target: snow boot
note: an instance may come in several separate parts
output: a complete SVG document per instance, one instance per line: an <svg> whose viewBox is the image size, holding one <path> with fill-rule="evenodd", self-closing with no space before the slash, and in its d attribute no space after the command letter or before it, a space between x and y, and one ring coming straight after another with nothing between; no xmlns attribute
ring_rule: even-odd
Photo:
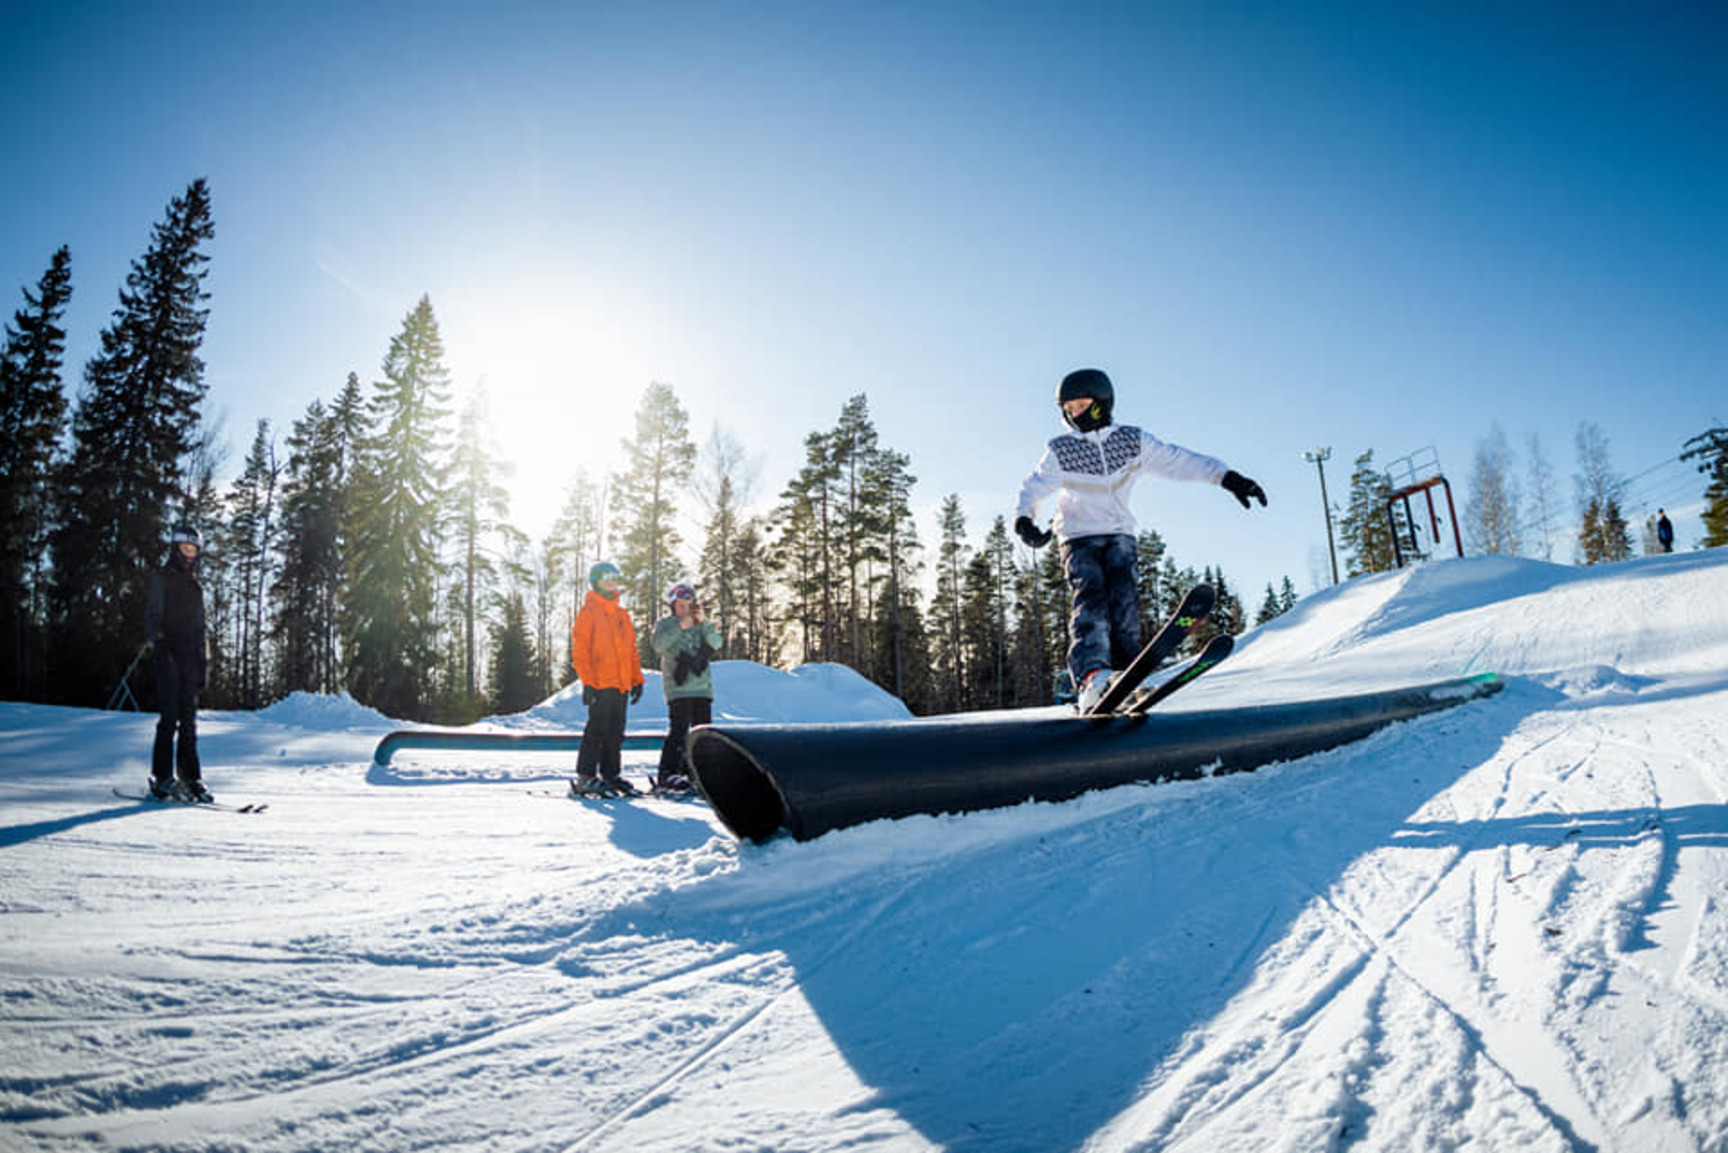
<svg viewBox="0 0 1728 1153"><path fill-rule="evenodd" d="M631 797L640 795L641 790L621 776L601 778L601 784L607 796L616 797Z"/></svg>
<svg viewBox="0 0 1728 1153"><path fill-rule="evenodd" d="M188 802L208 804L214 802L214 798L200 778L179 782L179 789L182 799Z"/></svg>
<svg viewBox="0 0 1728 1153"><path fill-rule="evenodd" d="M583 776L572 780L570 784L570 796L578 798L587 797L602 797L607 795L598 777L590 776Z"/></svg>
<svg viewBox="0 0 1728 1153"><path fill-rule="evenodd" d="M669 773L658 778L654 784L653 792L670 795L688 795L694 791L694 785L685 775L674 773Z"/></svg>
<svg viewBox="0 0 1728 1153"><path fill-rule="evenodd" d="M172 802L180 799L177 783L171 779L152 777L149 782L148 795L151 800L162 802Z"/></svg>
<svg viewBox="0 0 1728 1153"><path fill-rule="evenodd" d="M1103 696L1111 681L1116 675L1114 671L1106 668L1098 668L1089 673L1082 682L1076 704L1077 710L1083 714L1089 713Z"/></svg>

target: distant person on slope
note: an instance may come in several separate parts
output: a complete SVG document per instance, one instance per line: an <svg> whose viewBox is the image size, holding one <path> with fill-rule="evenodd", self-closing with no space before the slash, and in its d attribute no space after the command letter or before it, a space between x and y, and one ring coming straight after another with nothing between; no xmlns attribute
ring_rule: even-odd
<svg viewBox="0 0 1728 1153"><path fill-rule="evenodd" d="M693 788L687 763L686 739L691 727L711 722L714 691L710 660L723 644L719 629L704 620L704 611L690 584L674 584L668 592L670 612L656 623L651 642L660 659L664 691L668 706L669 728L658 766L656 785L658 791L685 793Z"/></svg>
<svg viewBox="0 0 1728 1153"><path fill-rule="evenodd" d="M1671 553L1673 548L1674 532L1672 524L1663 509L1659 508L1659 517L1657 523L1656 535L1663 553Z"/></svg>
<svg viewBox="0 0 1728 1153"><path fill-rule="evenodd" d="M620 570L609 562L596 563L589 571L590 590L571 628L571 660L582 685L582 697L589 711L579 748L576 777L570 784L574 796L624 796L639 791L622 777L621 756L627 713L626 695L630 704L639 702L644 684L632 619L619 602Z"/></svg>
<svg viewBox="0 0 1728 1153"><path fill-rule="evenodd" d="M169 557L150 582L145 609L145 632L151 643L159 713L153 751L149 794L154 800L208 803L214 800L202 780L197 743L196 716L200 694L207 685L206 610L196 570L203 538L196 528L179 525L172 530Z"/></svg>
<svg viewBox="0 0 1728 1153"><path fill-rule="evenodd" d="M1057 538L1072 597L1068 664L1078 690L1077 708L1084 713L1101 697L1115 671L1129 663L1141 648L1135 521L1128 503L1135 482L1144 475L1221 485L1247 509L1251 499L1267 504L1262 486L1232 470L1221 461L1163 441L1137 427L1112 425L1114 390L1109 377L1101 370L1086 367L1067 374L1058 387L1056 402L1071 431L1049 441L1042 457L1020 487L1014 530L1034 550ZM1040 504L1052 494L1058 495L1053 531L1040 529L1035 521Z"/></svg>

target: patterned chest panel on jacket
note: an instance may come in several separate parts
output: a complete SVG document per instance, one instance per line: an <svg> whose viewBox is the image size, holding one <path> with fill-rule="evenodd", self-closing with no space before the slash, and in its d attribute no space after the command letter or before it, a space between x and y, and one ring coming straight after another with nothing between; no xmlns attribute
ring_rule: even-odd
<svg viewBox="0 0 1728 1153"><path fill-rule="evenodd" d="M1104 441L1101 454L1095 442L1076 435L1065 435L1052 440L1051 445L1061 469L1071 473L1104 476L1121 471L1133 463L1139 454L1141 446L1139 429L1128 426L1117 426Z"/></svg>

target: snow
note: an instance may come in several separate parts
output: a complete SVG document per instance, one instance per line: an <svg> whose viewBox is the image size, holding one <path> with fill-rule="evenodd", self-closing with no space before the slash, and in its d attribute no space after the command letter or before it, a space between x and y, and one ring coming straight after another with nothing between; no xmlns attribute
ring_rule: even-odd
<svg viewBox="0 0 1728 1153"><path fill-rule="evenodd" d="M1728 550L1584 569L1498 559L1445 562L1341 585L1246 638L1231 661L1170 704L1210 708L1412 684L1493 668L1509 680L1499 696L1393 727L1357 744L1230 778L1099 791L1067 803L874 823L800 843L738 844L698 802L644 801L597 807L529 793L561 788L570 756L399 754L416 772L371 766L373 744L396 724L343 698L292 698L264 712L203 714L207 777L220 800L269 802L262 816L132 805L109 792L144 780L152 717L0 703L0 1147L9 1150L1087 1150L1728 1150ZM718 667L719 715L777 721L905 715L853 674L828 666L783 673L728 661ZM494 727L555 728L581 716L568 694Z"/></svg>

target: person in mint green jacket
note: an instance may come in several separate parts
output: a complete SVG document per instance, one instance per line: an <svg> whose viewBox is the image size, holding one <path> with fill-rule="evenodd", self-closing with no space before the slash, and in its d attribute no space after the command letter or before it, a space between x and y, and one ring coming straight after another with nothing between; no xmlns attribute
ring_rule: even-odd
<svg viewBox="0 0 1728 1153"><path fill-rule="evenodd" d="M691 585L680 582L668 589L669 614L657 621L652 634L652 645L659 656L669 716L668 733L659 762L655 787L660 792L689 792L693 788L686 759L686 738L692 726L711 723L714 692L710 661L723 644L719 629L704 620L703 609Z"/></svg>

